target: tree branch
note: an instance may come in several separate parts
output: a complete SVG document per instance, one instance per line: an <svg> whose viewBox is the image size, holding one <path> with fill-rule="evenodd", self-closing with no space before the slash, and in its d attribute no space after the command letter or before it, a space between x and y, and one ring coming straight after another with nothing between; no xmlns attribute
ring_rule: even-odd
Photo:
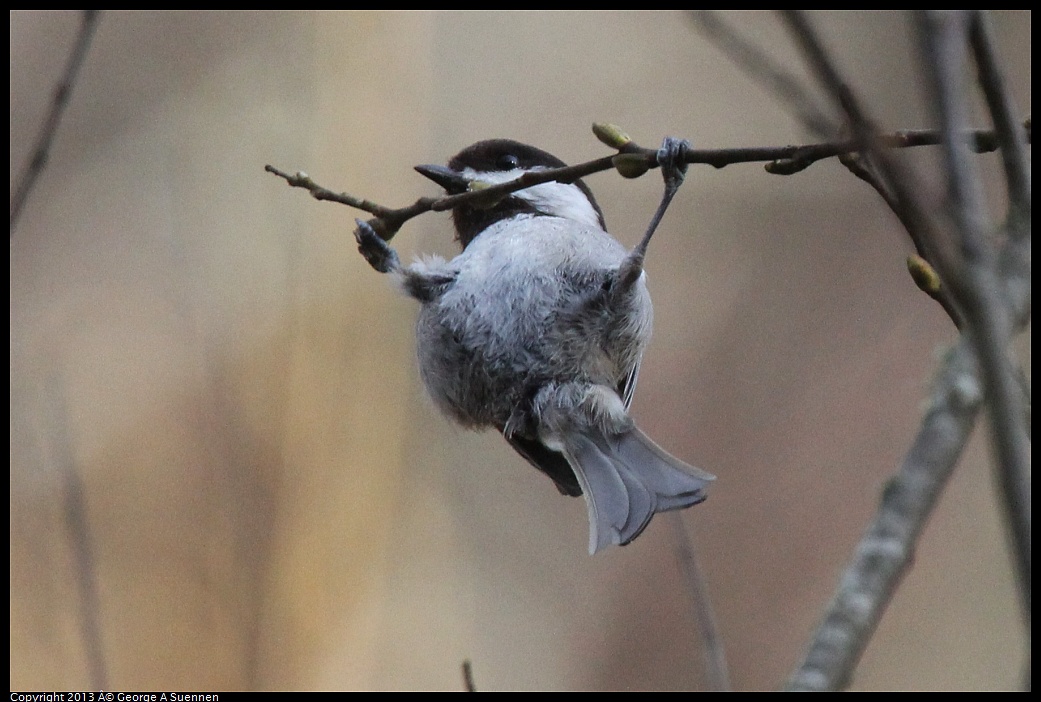
<svg viewBox="0 0 1041 702"><path fill-rule="evenodd" d="M999 255L987 254L980 197L971 166L966 166L958 54L949 29L924 21L922 32L928 50L926 62L941 114L943 144L947 155L951 202L940 205L925 201L925 188L881 146L853 92L845 85L803 14L788 10L784 15L792 34L819 78L846 113L857 140L903 207L905 225L920 240L966 315L967 331L941 370L938 395L901 470L885 492L880 509L843 576L805 658L788 682L788 689L836 689L844 687L900 577L907 567L914 541L949 476L972 427L981 385L993 412L1025 415L1018 402L1023 395L999 386L1010 369L1004 353L1003 319L1018 327L1026 322L1030 306L1029 255L1019 256L1017 239L1009 240ZM1026 524L1014 524L1017 557L1029 623L1029 548L1024 562L1021 543L1029 544L1029 447L1027 443ZM981 272L990 279L967 280L964 269L976 266L969 278ZM953 230L959 239L956 247L945 233ZM1000 463L1005 463L1004 449L996 446ZM979 361L983 383L973 374ZM945 212L955 209L953 223Z"/></svg>
<svg viewBox="0 0 1041 702"><path fill-rule="evenodd" d="M962 317L947 289L942 283L938 274L928 261L928 248L921 238L919 230L908 214L907 206L870 164L870 159L858 152L840 155L839 160L851 173L870 185L879 194L907 231L917 254L907 258L907 265L912 278L918 287L937 302L941 306L958 329L962 328Z"/></svg>
<svg viewBox="0 0 1041 702"><path fill-rule="evenodd" d="M986 217L981 184L973 162L963 148L960 130L967 120L967 110L962 81L969 17L964 11L930 11L919 14L919 29L926 57L927 75L943 132L950 195L961 259L958 268L948 273L951 288L965 314L969 334L977 353L986 393L999 482L1011 534L1026 622L1030 620L1031 547L1030 445L1025 429L1018 384L1006 357L1013 328L1003 298L1003 283L997 269L998 258L987 239L991 227ZM1003 96L995 95L987 101L993 106L1004 101ZM1011 167L1013 181L1019 177L1018 168ZM994 93L996 89L993 85L987 92Z"/></svg>
<svg viewBox="0 0 1041 702"><path fill-rule="evenodd" d="M784 686L787 691L841 690L847 687L857 663L903 575L912 563L914 545L964 449L976 419L983 393L974 374L974 358L970 345L964 339L946 355L934 384L931 402L917 434L897 474L886 484L876 516L859 542L851 561L844 570L833 597L802 661Z"/></svg>
<svg viewBox="0 0 1041 702"><path fill-rule="evenodd" d="M1008 186L1011 216L1029 216L1031 205L1031 187L1030 160L1026 153L1025 141L1018 126L1012 101L1008 93L997 56L993 34L988 15L981 11L974 11L970 19L970 40L979 73L979 83L983 90L994 123L996 137L999 143ZM1013 229L1010 233L1014 235L1018 232Z"/></svg>
<svg viewBox="0 0 1041 702"><path fill-rule="evenodd" d="M699 633L704 649L705 666L708 691L724 692L732 691L724 645L709 594L707 584L700 568L693 545L680 512L674 512L670 520L673 525L675 536L675 554L683 573L694 611Z"/></svg>
<svg viewBox="0 0 1041 702"><path fill-rule="evenodd" d="M51 423L45 436L52 437L49 459L55 464L61 480L61 508L73 563L80 618L80 631L90 686L99 690L108 688L109 676L103 643L100 593L98 567L83 480L77 468L72 439L69 435L70 420L65 389L67 385L62 373L54 373L46 379L43 389L45 408L45 420Z"/></svg>
<svg viewBox="0 0 1041 702"><path fill-rule="evenodd" d="M83 10L79 32L63 73L55 89L50 110L39 134L29 162L23 170L16 183L10 205L10 233L12 237L22 210L39 177L42 173L48 161L50 150L65 110L70 101L70 97L80 70L86 56L101 14L101 10Z"/></svg>
<svg viewBox="0 0 1041 702"><path fill-rule="evenodd" d="M415 217L430 211L445 211L464 204L490 203L513 192L551 181L568 182L599 172L616 169L625 177L636 177L657 167L657 149L643 148L628 140L623 145L614 145L620 153L569 166L525 173L516 180L471 190L465 193L437 198L421 198L411 205L399 208L391 208L342 192L338 193L318 184L303 171L292 174L268 164L264 170L283 179L289 186L308 190L315 199L343 204L375 215L368 222L385 241L392 239L403 224ZM718 169L740 163L764 162L767 172L779 175L793 175L821 160L851 154L861 149L857 139L834 142L774 147L751 147L716 149L689 149L686 154L686 163L709 165ZM937 130L904 130L874 136L881 148L900 149L941 144L941 136ZM994 131L970 130L965 135L974 150L980 153L997 150L998 141ZM1030 138L1028 129L1025 139Z"/></svg>

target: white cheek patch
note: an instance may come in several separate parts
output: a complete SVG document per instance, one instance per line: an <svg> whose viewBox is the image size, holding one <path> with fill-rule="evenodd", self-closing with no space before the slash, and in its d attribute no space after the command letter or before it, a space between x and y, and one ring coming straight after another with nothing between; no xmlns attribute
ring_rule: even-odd
<svg viewBox="0 0 1041 702"><path fill-rule="evenodd" d="M570 219L598 229L601 228L599 216L586 195L578 186L554 181L538 185L513 193L513 196L530 202L538 211L548 215ZM514 169L509 171L477 172L470 168L462 170L462 175L469 180L477 180L492 184L498 184L515 180L527 171L520 169ZM532 171L546 170L536 166Z"/></svg>

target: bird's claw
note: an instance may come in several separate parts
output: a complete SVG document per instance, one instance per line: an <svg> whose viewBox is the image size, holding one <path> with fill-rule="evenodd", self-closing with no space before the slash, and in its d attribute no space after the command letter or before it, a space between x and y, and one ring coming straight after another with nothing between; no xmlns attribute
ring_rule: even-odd
<svg viewBox="0 0 1041 702"><path fill-rule="evenodd" d="M396 251L382 238L378 234L368 222L356 218L357 227L354 232L359 251L369 264L377 271L383 273L391 272L399 267L399 260Z"/></svg>
<svg viewBox="0 0 1041 702"><path fill-rule="evenodd" d="M661 168L666 187L674 192L683 183L688 164L686 157L692 146L688 140L666 136L657 152L656 160Z"/></svg>

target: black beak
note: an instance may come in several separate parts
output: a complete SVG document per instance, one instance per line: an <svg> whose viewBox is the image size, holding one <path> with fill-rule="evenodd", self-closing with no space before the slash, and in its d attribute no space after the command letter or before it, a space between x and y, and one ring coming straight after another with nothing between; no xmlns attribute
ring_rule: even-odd
<svg viewBox="0 0 1041 702"><path fill-rule="evenodd" d="M438 184L450 195L458 194L467 192L469 185L469 181L460 174L449 168L438 165L420 165L415 167L416 171Z"/></svg>

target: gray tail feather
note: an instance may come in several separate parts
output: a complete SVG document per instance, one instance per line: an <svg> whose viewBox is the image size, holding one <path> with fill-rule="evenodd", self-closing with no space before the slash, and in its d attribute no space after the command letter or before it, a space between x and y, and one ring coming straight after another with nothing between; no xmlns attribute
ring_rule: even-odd
<svg viewBox="0 0 1041 702"><path fill-rule="evenodd" d="M590 528L589 553L595 553L612 544L625 545L640 535L655 513L688 507L706 499L707 483L715 477L683 462L667 453L642 432L636 428L626 433L609 437L593 433L577 433L567 437L565 453L583 489L588 509Z"/></svg>

